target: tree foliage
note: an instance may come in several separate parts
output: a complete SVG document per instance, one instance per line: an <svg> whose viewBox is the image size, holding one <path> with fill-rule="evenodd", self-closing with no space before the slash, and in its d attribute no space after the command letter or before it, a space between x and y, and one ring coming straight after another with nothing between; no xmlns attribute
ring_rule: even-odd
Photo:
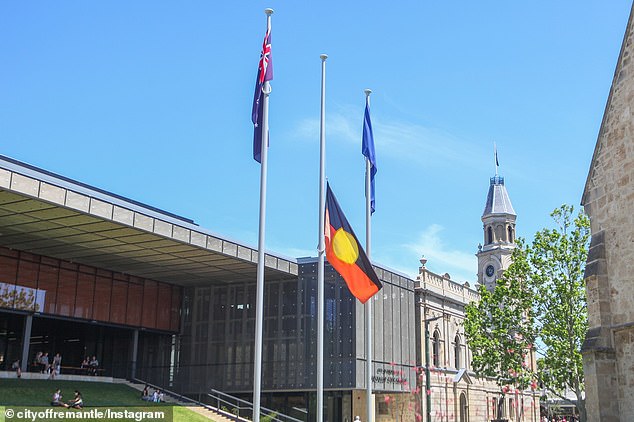
<svg viewBox="0 0 634 422"><path fill-rule="evenodd" d="M524 276L529 269L523 242L519 239L518 247L513 252L514 264L509 267L498 280L494 292L489 292L483 285L479 285L480 301L466 306L465 330L472 353L472 363L476 373L495 379L504 394L514 388L523 390L536 383L530 360L530 356L535 344L536 326L532 313L526 310L531 310L534 300L533 291L528 287Z"/></svg>
<svg viewBox="0 0 634 422"><path fill-rule="evenodd" d="M473 355L473 366L477 373L496 379L503 392L511 386L522 390L530 386L534 389L538 379L552 394L563 398L566 390L574 392L577 398L577 405L581 418L585 421L585 404L582 398L583 386L583 369L580 349L587 329L587 311L584 280L583 276L587 255L589 239L589 219L581 212L574 216L573 206L563 205L550 214L558 227L539 231L530 245L519 239L512 256L513 262L498 280L493 293L480 286L481 301L466 306L465 330ZM524 360L535 348L541 357L539 371Z"/></svg>
<svg viewBox="0 0 634 422"><path fill-rule="evenodd" d="M584 386L581 346L587 330L587 309L584 276L590 233L589 218L581 212L574 218L572 206L562 206L551 214L559 229L545 229L535 234L530 261L532 283L538 299L535 304L534 311L539 317L539 338L544 345L543 358L543 370L539 373L543 383L550 392L562 398L566 389L574 392L577 398L577 407L583 419L585 419L585 403L582 397Z"/></svg>

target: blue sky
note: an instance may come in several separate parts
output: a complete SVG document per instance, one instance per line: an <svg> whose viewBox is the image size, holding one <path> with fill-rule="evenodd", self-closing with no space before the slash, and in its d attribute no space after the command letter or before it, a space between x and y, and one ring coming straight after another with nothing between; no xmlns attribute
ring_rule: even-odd
<svg viewBox="0 0 634 422"><path fill-rule="evenodd" d="M481 217L490 178L494 174L493 143L497 143L500 168L517 214L517 234L530 239L535 232L551 224L549 213L564 202L578 207L606 102L632 1L506 1L450 2L431 1L367 2L320 1L216 2L117 1L105 2L62 1L0 2L0 153L63 175L195 220L199 225L231 239L256 246L258 226L259 165L251 158L252 128L250 117L255 75L265 24L264 7L275 8L272 23L274 76L272 80L266 249L292 257L315 255L318 238L318 172L320 53L327 53L327 175L341 205L360 238L364 238L363 158L360 152L365 88L372 88L372 116L378 164L376 212L373 218L372 258L376 262L415 277L421 254L428 258L428 268L461 281L476 281L476 247L482 240Z"/></svg>

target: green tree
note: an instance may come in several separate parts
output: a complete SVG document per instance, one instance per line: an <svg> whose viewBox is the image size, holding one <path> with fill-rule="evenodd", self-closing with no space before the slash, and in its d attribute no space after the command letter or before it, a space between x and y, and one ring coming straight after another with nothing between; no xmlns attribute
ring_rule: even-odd
<svg viewBox="0 0 634 422"><path fill-rule="evenodd" d="M513 263L498 280L494 291L490 292L483 285L479 285L480 301L471 303L465 307L466 317L464 323L468 344L472 352L472 364L476 374L494 379L501 390L502 398L499 402L498 415L500 415L505 395L523 391L530 387L535 388L536 380L531 359L536 337L536 323L530 310L535 300L533 292L527 285L525 275L529 270L522 239L518 239L518 246L513 253Z"/></svg>
<svg viewBox="0 0 634 422"><path fill-rule="evenodd" d="M582 359L580 350L587 328L587 310L583 275L587 256L589 237L589 219L581 211L575 218L573 206L563 205L550 214L557 225L556 229L544 229L535 234L532 244L528 245L520 239L513 255L513 262L498 281L493 293L480 286L481 301L466 306L465 330L473 355L473 365L477 373L494 378L505 393L511 385L518 389L535 388L535 380L539 379L550 393L568 401L564 394L567 389L577 395L575 403L582 421L586 421L585 402L581 396L584 389ZM535 371L532 363L528 365L526 359L532 355L531 351L536 349L535 345L540 345L537 351L542 357L539 371ZM517 356L518 350L522 359Z"/></svg>
<svg viewBox="0 0 634 422"><path fill-rule="evenodd" d="M534 310L539 322L539 337L544 346L543 355L543 368L540 372L540 379L551 394L570 402L564 395L566 390L572 391L576 397L576 406L582 422L586 421L585 401L582 396L584 389L584 379L581 350L581 346L587 330L587 307L585 290L584 273L588 250L590 234L590 225L588 217L580 211L575 218L573 207L564 205L550 214L558 225L558 229L545 229L536 233L530 255L531 277L537 299Z"/></svg>

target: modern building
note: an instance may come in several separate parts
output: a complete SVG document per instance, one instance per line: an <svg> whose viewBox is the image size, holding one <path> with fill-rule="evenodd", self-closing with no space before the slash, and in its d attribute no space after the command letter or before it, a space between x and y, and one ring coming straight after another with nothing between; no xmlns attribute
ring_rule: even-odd
<svg viewBox="0 0 634 422"><path fill-rule="evenodd" d="M33 363L36 353L62 354L62 373L84 373L81 364L85 357L95 356L99 362L98 375L142 380L203 400L212 389L252 400L257 250L206 230L190 220L0 155L0 370L7 370L14 361L20 358L23 371L40 371ZM478 299L476 289L427 270L423 261L416 280L380 266L374 266L384 288L372 298L373 355L372 382L375 422L414 420L430 411L434 421L481 421L499 417L536 422L540 403L531 393L521 392L505 399L498 415L499 389L493 382L475 376L462 325L465 304ZM266 254L262 381L262 405L311 422L316 417L317 258L293 258ZM329 421L352 421L357 414L366 421L365 309L350 293L340 276L327 264L325 280L324 385L325 418ZM515 215L502 177L492 177L483 217L484 245L478 249L478 281L494 287L495 279L509 265L515 237ZM428 408L424 372L430 368L430 404ZM430 336L429 349L425 343L426 327Z"/></svg>
<svg viewBox="0 0 634 422"><path fill-rule="evenodd" d="M184 394L204 399L211 388L252 399L257 249L226 239L196 225L193 221L5 157L0 157L0 370L6 370L19 358L23 371L39 371L33 363L37 352L62 355L62 373L82 373L81 363L86 356L99 360L99 375L144 380ZM316 260L289 258L266 254L262 405L314 420L316 401ZM411 413L412 389L416 382L414 280L390 270L375 267L384 287L373 299L373 387L378 422ZM365 415L364 307L351 296L339 274L326 267L324 376L326 415L328 421L353 421L353 415Z"/></svg>
<svg viewBox="0 0 634 422"><path fill-rule="evenodd" d="M634 275L634 160L634 66L631 61L634 54L634 23L631 11L615 72L585 187L582 202L591 223L591 241L585 273L589 328L582 349L584 363L587 421L634 421Z"/></svg>

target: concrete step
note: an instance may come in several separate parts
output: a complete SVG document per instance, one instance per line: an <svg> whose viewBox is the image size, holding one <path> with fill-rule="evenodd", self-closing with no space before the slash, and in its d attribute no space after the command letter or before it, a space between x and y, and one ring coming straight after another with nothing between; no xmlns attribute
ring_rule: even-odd
<svg viewBox="0 0 634 422"><path fill-rule="evenodd" d="M185 405L187 408L197 413L210 419L215 422L232 422L231 420L215 412L200 406Z"/></svg>
<svg viewBox="0 0 634 422"><path fill-rule="evenodd" d="M195 405L189 402L184 402L177 399L168 395L164 395L165 402L185 407L199 414L208 418L212 421L217 422L232 422L232 420L227 418L216 412L208 409L204 407ZM142 392L145 386L144 384L137 383L133 383L126 380L117 380L118 382L129 386L132 388Z"/></svg>

